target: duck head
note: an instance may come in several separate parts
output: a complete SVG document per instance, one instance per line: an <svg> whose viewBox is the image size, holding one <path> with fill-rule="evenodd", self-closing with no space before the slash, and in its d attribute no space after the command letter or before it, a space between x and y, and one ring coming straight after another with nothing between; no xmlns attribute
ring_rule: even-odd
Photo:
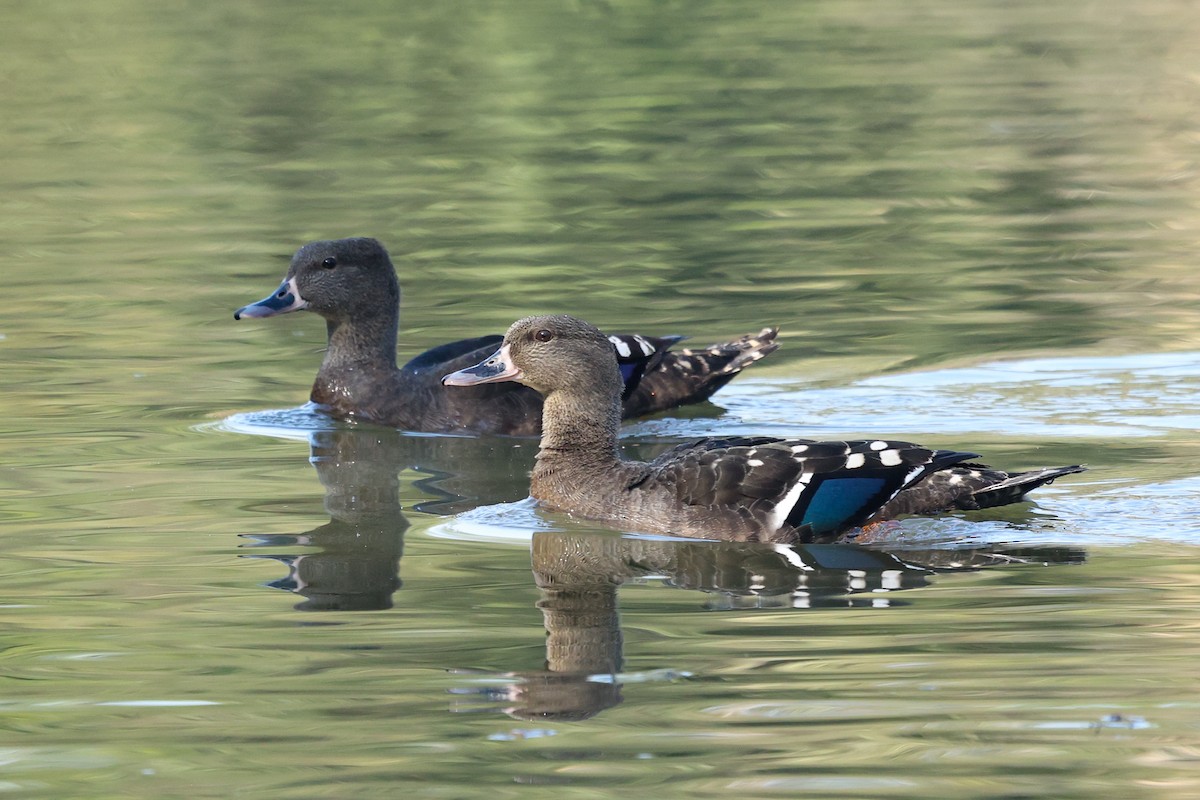
<svg viewBox="0 0 1200 800"><path fill-rule="evenodd" d="M444 376L441 382L449 386L466 386L505 381L516 381L532 388L545 395L562 390L577 392L602 392L619 398L623 386L613 343L599 330L585 321L566 315L545 315L528 317L517 321L506 332L502 345L496 353L479 364Z"/></svg>
<svg viewBox="0 0 1200 800"><path fill-rule="evenodd" d="M397 315L400 291L394 268L386 250L377 240L369 238L349 238L339 240L311 242L299 249L292 259L287 275L279 287L272 295L234 311L234 319L267 317L306 309L317 313L335 323L382 314Z"/></svg>

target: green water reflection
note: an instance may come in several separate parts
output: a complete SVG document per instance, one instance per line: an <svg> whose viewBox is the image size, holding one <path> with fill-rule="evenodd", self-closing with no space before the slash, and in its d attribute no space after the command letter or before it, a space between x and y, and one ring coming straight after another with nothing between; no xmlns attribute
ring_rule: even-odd
<svg viewBox="0 0 1200 800"><path fill-rule="evenodd" d="M0 33L6 111L0 121L4 302L0 318L0 612L0 790L19 797L592 797L620 788L660 797L1195 797L1198 793L1196 499L1200 397L1196 139L1200 16L1189 2L1098 3L601 2L89 3L9 4ZM503 328L531 311L571 311L609 329L691 334L698 342L777 324L785 346L704 407L630 427L634 450L712 432L889 434L983 452L1000 467L1087 462L1093 471L1007 513L905 524L901 547L842 552L868 561L820 570L813 554L643 542L545 515L507 539L455 535L471 508L522 498L531 442L407 438L389 431L327 429L292 411L264 437L228 420L302 403L320 358L325 328L311 314L236 325L229 312L275 287L290 255L306 239L374 235L392 248L405 290L401 354ZM596 586L562 570L564 556L604 569ZM1057 361L984 368L980 362L1029 356Z"/></svg>

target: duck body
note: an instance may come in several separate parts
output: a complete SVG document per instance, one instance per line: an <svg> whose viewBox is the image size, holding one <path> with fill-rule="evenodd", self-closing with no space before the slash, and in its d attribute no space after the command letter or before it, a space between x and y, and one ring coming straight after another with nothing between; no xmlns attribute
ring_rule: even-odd
<svg viewBox="0 0 1200 800"><path fill-rule="evenodd" d="M535 435L541 430L541 395L519 384L486 385L463 390L446 390L439 379L447 373L475 364L495 351L503 337L493 335L455 341L427 350L399 368L395 364L401 291L395 270L385 248L375 239L359 238L309 243L296 252L284 281L273 295L236 310L234 319L266 317L302 310L314 311L326 320L328 345L309 398L334 418L360 420L413 431ZM640 416L707 399L748 365L777 349L775 328L702 349L668 350L683 338L617 334L608 338L619 356L624 417Z"/></svg>
<svg viewBox="0 0 1200 800"><path fill-rule="evenodd" d="M945 466L975 457L972 453L932 450L902 441L819 441L796 439L740 438L698 440L668 451L649 462L619 461L607 468L604 482L576 459L558 454L540 456L531 479L531 495L547 507L641 532L725 540L782 543L829 542L862 525L897 494ZM890 460L886 465L879 458L881 452Z"/></svg>
<svg viewBox="0 0 1200 800"><path fill-rule="evenodd" d="M531 495L544 506L640 532L732 540L790 543L832 541L851 533L910 492L919 491L922 483L975 458L976 454L927 448L911 443L885 440L829 441L759 437L709 438L683 444L648 462L622 460L617 450L617 432L620 415L621 378L610 343L599 331L581 320L562 315L526 318L513 324L496 354L473 367L448 374L443 381L450 386L473 386L517 380L545 394L541 445L531 480Z"/></svg>

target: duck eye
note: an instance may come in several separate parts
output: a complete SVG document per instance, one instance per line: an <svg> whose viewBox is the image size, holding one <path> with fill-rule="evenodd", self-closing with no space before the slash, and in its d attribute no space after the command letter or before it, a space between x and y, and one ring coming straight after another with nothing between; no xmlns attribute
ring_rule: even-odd
<svg viewBox="0 0 1200 800"><path fill-rule="evenodd" d="M333 257L327 257L322 261L322 266L327 269L334 269L337 265L337 259Z"/></svg>
<svg viewBox="0 0 1200 800"><path fill-rule="evenodd" d="M540 329L535 332L534 337L537 341L544 342L550 341L553 337L553 333L547 329Z"/></svg>

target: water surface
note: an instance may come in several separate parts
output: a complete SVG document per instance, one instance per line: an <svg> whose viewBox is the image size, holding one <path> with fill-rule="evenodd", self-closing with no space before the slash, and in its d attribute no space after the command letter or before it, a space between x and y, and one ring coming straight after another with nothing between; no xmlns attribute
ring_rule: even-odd
<svg viewBox="0 0 1200 800"><path fill-rule="evenodd" d="M541 2L480 3L26 4L9 9L0 37L7 105L1 122L5 301L0 320L0 578L0 791L27 797L592 797L628 790L661 797L1194 797L1200 792L1197 663L1200 326L1196 199L1197 11L1190 3L969 4ZM525 313L569 310L611 330L690 334L696 344L780 324L784 346L701 407L627 426L627 452L639 456L705 433L900 437L980 452L1000 468L1087 463L1091 470L1039 491L1032 504L905 523L871 547L770 548L630 536L531 508L524 501L533 441L424 436L330 423L302 408L325 338L313 315L234 323L231 310L276 288L292 251L309 238L376 235L393 251L405 290L401 352L407 356L451 338L497 332Z"/></svg>

